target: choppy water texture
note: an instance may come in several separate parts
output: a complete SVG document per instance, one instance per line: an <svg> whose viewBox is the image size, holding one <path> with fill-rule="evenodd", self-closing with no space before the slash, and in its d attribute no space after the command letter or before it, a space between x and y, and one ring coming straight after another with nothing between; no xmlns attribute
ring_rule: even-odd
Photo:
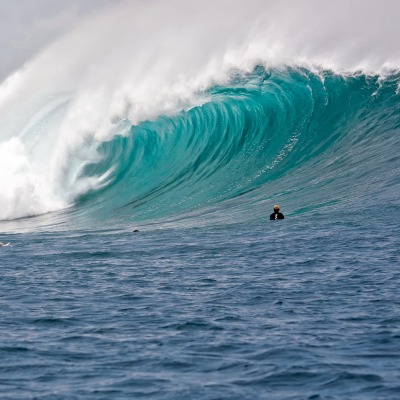
<svg viewBox="0 0 400 400"><path fill-rule="evenodd" d="M15 246L1 249L1 345L0 390L2 399L111 399L138 398L173 399L239 399L248 398L283 399L397 399L399 395L400 330L399 291L400 287L398 210L392 209L379 218L364 218L364 212L349 214L327 213L289 218L281 223L263 221L255 224L215 228L185 229L136 233L122 233L106 231L50 233L8 236Z"/></svg>
<svg viewBox="0 0 400 400"><path fill-rule="evenodd" d="M69 66L77 76L86 63L86 52L77 52L78 44L56 47L0 86L0 240L12 245L0 248L0 399L6 399L285 399L375 399L396 400L400 398L400 200L400 131L399 72L394 68L382 74L330 69L310 63L268 63L268 55L246 62L247 53L223 73L213 76L212 63L202 65L201 47L191 80L186 76L185 61L175 56L188 47L189 37L170 29L164 30L178 42L182 35L185 39L168 64L158 58L150 69L142 58L150 57L154 38L144 42L133 63L125 67L134 71L117 89L119 52L105 59L99 72L92 68L89 81L68 88L52 87L52 83L70 83L60 71ZM48 77L39 67L55 63L54 55L68 54L72 64L63 64ZM268 221L274 203L279 203L286 220ZM148 35L157 37L148 26L137 23ZM209 72L209 80L201 80L201 68ZM202 50L213 46L208 37ZM218 58L210 54L208 58L218 65ZM167 46L161 40L155 52ZM198 26L191 34L197 39Z"/></svg>

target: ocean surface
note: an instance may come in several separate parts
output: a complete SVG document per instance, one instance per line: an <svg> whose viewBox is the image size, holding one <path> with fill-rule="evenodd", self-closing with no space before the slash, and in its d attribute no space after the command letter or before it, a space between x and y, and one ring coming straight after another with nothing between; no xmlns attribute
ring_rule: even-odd
<svg viewBox="0 0 400 400"><path fill-rule="evenodd" d="M152 40L139 37L134 59L126 70L118 63L126 57L127 43L116 42L124 48L97 71L87 60L87 45L78 46L73 33L8 78L0 85L0 241L11 245L0 248L0 392L1 400L138 399L188 399L396 400L400 399L400 76L397 68L374 71L336 68L298 60L273 62L262 46L254 58L244 54L234 63L221 47L196 59L196 69L190 64L187 77L183 60L139 65L149 50L160 32L134 20ZM212 42L197 38L198 30L183 26L174 36L174 56L187 49L188 36L208 50ZM230 60L222 75L214 69L218 50ZM286 219L279 221L268 220L274 204L279 204ZM100 18L87 23L100 39L104 21ZM59 69L48 68L62 58L70 60ZM181 29L188 34L178 45ZM104 55L102 42L97 53Z"/></svg>

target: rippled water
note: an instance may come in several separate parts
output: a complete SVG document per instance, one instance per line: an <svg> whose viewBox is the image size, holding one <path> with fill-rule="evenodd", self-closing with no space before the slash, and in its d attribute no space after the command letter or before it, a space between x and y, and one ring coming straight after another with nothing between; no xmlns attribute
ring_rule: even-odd
<svg viewBox="0 0 400 400"><path fill-rule="evenodd" d="M398 209L394 207L380 218L365 218L365 213L327 212L313 215L288 217L283 221L196 229L146 230L137 233L107 230L3 235L2 239L12 242L12 247L0 248L1 277L0 336L0 398L5 399L130 399L134 398L181 399L400 399L400 293Z"/></svg>

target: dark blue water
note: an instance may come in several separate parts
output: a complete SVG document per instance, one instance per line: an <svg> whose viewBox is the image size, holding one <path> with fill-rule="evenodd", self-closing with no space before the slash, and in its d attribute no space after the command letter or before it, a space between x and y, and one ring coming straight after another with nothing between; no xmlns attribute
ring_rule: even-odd
<svg viewBox="0 0 400 400"><path fill-rule="evenodd" d="M389 206L381 209L367 208L345 212L347 208L287 216L284 221L268 221L267 216L252 223L187 229L145 229L137 233L126 230L80 230L3 234L0 240L12 242L12 247L0 248L0 398L5 399L361 399L400 399L400 246L399 207Z"/></svg>

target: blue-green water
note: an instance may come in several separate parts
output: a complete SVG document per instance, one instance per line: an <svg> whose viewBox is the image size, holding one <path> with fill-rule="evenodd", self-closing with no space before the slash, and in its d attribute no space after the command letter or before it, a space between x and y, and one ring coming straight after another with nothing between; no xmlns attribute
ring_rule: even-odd
<svg viewBox="0 0 400 400"><path fill-rule="evenodd" d="M398 152L399 148L400 108L398 92L399 74L394 74L383 80L378 76L353 75L347 77L323 70L317 75L305 69L286 68L267 71L259 66L252 74L234 76L227 86L211 88L207 93L209 102L172 117L163 117L131 128L125 136L117 136L111 141L100 144L98 149L102 160L86 166L84 176L99 176L112 169L111 183L99 192L90 193L77 200L79 217L91 217L102 221L112 216L115 221L148 221L173 215L180 219L183 212L214 207L218 210L212 218L226 222L249 221L261 218L273 202L284 201L287 212L295 215L327 205L369 201L377 193L389 186L389 201L397 196L399 184L396 174L399 167ZM211 224L210 218L207 212L205 217L187 218L185 225Z"/></svg>
<svg viewBox="0 0 400 400"><path fill-rule="evenodd" d="M399 171L400 129L399 74L383 77L354 74L346 76L327 71L312 72L302 68L256 69L249 74L237 74L226 84L211 87L202 94L204 104L133 126L126 120L120 121L121 136L84 144L97 149L97 158L77 167L73 153L69 159L73 168L63 170L66 191L77 176L81 179L109 174L102 187L95 186L76 196L71 207L44 215L0 222L1 242L11 242L11 246L0 248L1 281L0 304L0 398L5 399L394 399L400 398L400 234ZM268 221L273 204L279 202L285 221ZM37 124L50 124L54 115L45 113Z"/></svg>

